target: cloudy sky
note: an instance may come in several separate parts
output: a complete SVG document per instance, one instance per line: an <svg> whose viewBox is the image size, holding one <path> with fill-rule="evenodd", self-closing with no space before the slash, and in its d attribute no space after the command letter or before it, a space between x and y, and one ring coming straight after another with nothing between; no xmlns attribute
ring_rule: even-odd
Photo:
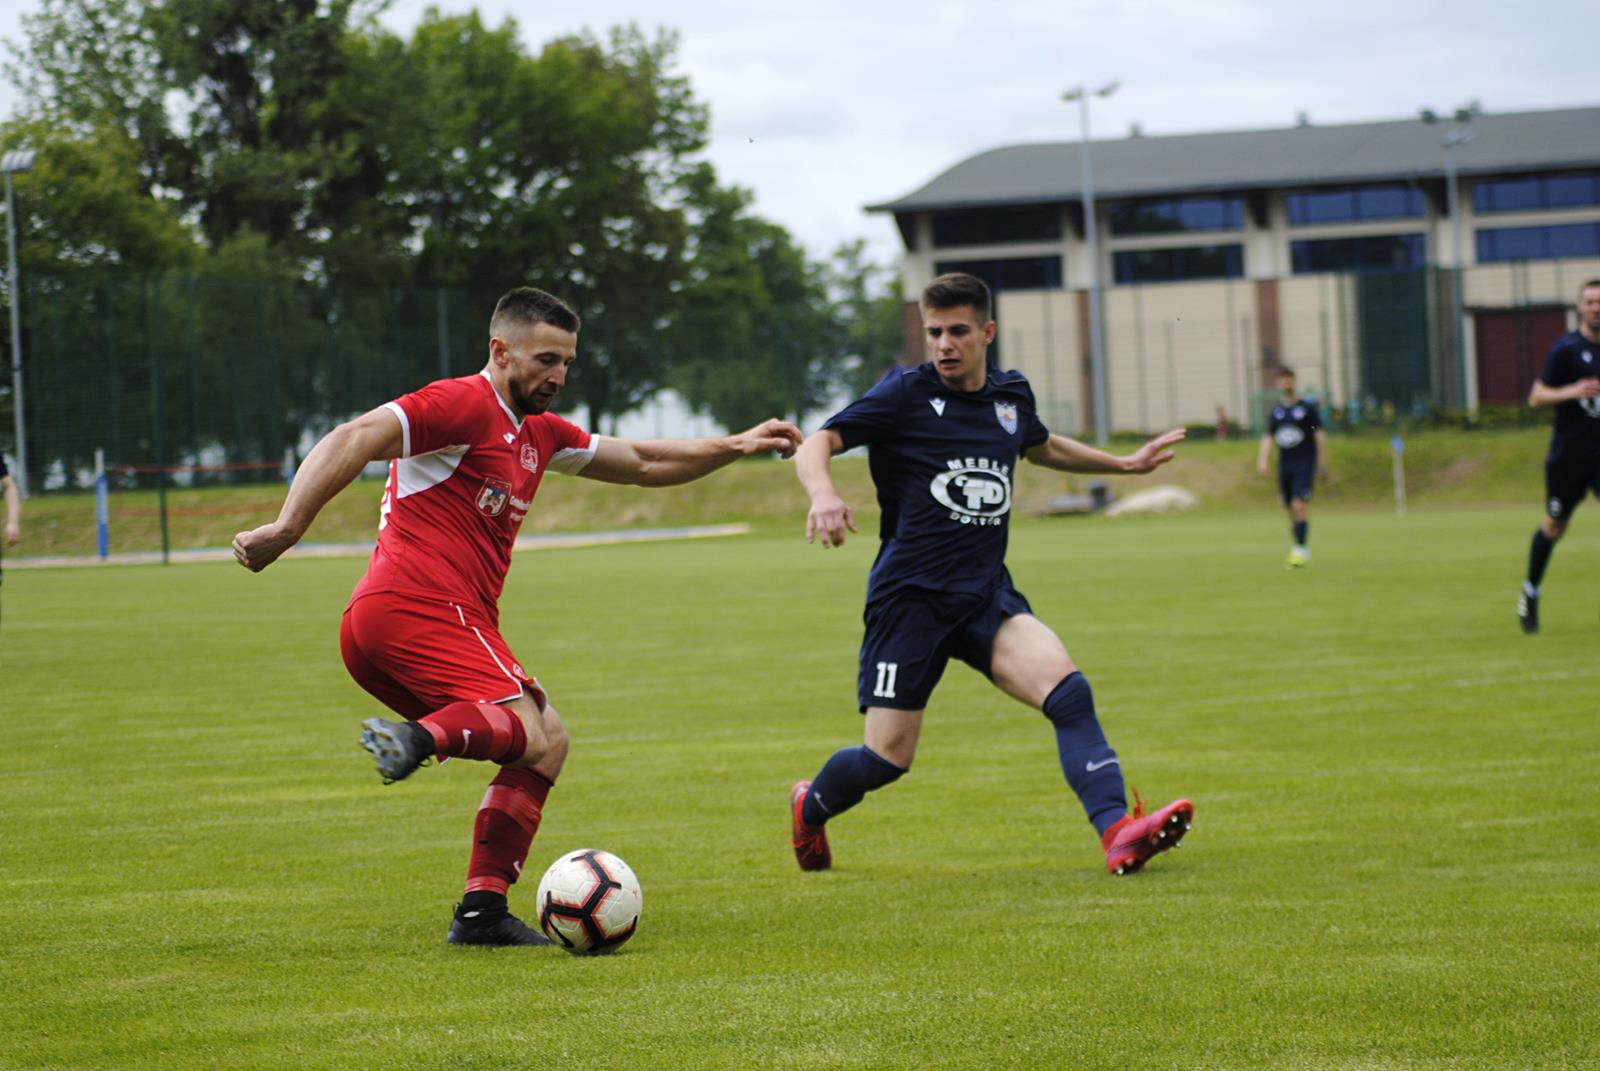
<svg viewBox="0 0 1600 1071"><path fill-rule="evenodd" d="M1538 0L1516 5L1497 0L1351 0L1325 5L1286 4L1278 0L931 0L856 0L852 3L597 0L558 4L520 0L433 0L446 13L477 7L492 25L514 17L530 46L565 33L635 22L644 27L671 26L681 33L681 66L713 117L711 159L724 179L754 190L757 210L789 228L817 255L858 236L885 258L900 248L893 223L862 208L904 194L968 155L1003 144L1078 138L1078 111L1058 98L1070 84L1122 82L1115 95L1093 103L1095 137L1123 137L1136 121L1147 135L1291 125L1300 110L1325 123L1411 117L1423 105L1445 111L1475 99L1491 112L1600 104L1593 0ZM428 0L394 0L382 19L393 31L406 34L429 5ZM37 0L0 0L0 36L17 39L20 15L37 9ZM10 110L13 92L2 87L0 111Z"/></svg>

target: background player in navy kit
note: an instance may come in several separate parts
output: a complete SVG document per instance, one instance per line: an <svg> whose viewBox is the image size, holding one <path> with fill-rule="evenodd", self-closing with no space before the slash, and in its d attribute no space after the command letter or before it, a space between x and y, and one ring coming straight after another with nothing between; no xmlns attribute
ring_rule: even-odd
<svg viewBox="0 0 1600 1071"><path fill-rule="evenodd" d="M1554 546L1565 532L1571 514L1592 487L1600 494L1600 278L1583 283L1577 298L1578 329L1556 339L1543 369L1530 390L1528 402L1531 407L1556 406L1555 422L1546 462L1546 518L1532 539L1527 576L1518 600L1517 613L1524 632L1535 633L1539 629L1538 608L1541 581Z"/></svg>
<svg viewBox="0 0 1600 1071"><path fill-rule="evenodd" d="M796 453L797 474L811 498L806 539L820 535L824 547L840 545L855 521L830 479L829 458L840 451L865 443L882 513L881 546L870 575L857 695L865 720L864 745L835 752L812 781L801 781L790 791L792 845L803 870L820 870L832 865L824 824L905 773L912 763L927 703L951 655L984 673L1009 695L1043 712L1054 723L1062 767L1101 838L1109 871L1128 874L1181 838L1192 820L1193 804L1181 799L1147 816L1141 806L1129 816L1120 764L1097 722L1091 690L1055 633L1035 617L1004 566L1013 473L1019 455L1048 468L1077 472L1147 473L1170 459L1181 429L1156 438L1126 458L1111 455L1049 431L1040 422L1031 390L1021 373L988 368L985 353L996 332L988 287L974 276L957 273L937 277L922 294L922 318L932 360L915 368L893 370L863 397L830 418Z"/></svg>
<svg viewBox="0 0 1600 1071"><path fill-rule="evenodd" d="M1267 431L1261 439L1257 465L1260 475L1267 475L1271 447L1276 444L1279 451L1278 473L1281 498L1290 515L1293 541L1286 563L1289 568L1299 568L1309 563L1307 505L1311 496L1316 475L1326 476L1326 438L1316 404L1296 396L1294 370L1282 367L1279 374L1280 399L1270 413Z"/></svg>

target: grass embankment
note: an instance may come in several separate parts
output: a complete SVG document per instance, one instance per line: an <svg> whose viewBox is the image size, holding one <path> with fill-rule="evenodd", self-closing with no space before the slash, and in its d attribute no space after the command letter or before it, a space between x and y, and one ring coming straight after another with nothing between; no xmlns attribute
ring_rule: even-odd
<svg viewBox="0 0 1600 1071"><path fill-rule="evenodd" d="M743 521L761 527L800 526L805 512L805 498L786 462L739 463L703 481L675 489L647 491L579 479L551 478L543 488L522 530L530 533L689 525ZM1405 455L1408 498L1412 506L1527 505L1535 511L1542 494L1542 459L1549 432L1534 428L1475 432L1433 431L1409 436ZM1196 440L1183 444L1178 459L1155 476L1111 479L1114 494L1160 483L1180 485L1198 494L1204 509L1277 509L1275 483L1255 474L1255 440ZM280 486L259 486L168 491L169 542L173 549L226 546L235 532L273 519L283 498ZM1317 486L1317 508L1359 509L1390 508L1393 501L1391 437L1376 432L1330 438L1330 478ZM38 496L25 505L24 541L11 552L16 555L93 555L96 549L93 496L88 493ZM313 542L353 542L373 539L382 480L365 480L352 485L326 508L307 538ZM124 491L111 497L111 550L153 550L162 546L157 493ZM1040 511L1053 496L1085 488L1090 479L1023 466L1017 482L1017 509L1025 514ZM864 457L845 457L834 462L841 491L864 521L872 522L875 505ZM1114 443L1114 451L1132 450L1135 440Z"/></svg>

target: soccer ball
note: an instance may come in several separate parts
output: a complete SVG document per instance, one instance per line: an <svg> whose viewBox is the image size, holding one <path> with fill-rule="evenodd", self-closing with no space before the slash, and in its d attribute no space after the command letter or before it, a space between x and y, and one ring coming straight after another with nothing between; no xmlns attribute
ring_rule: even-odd
<svg viewBox="0 0 1600 1071"><path fill-rule="evenodd" d="M642 891L632 869L621 858L599 849L580 849L562 856L551 865L541 880L536 896L540 928L556 943L574 954L603 954L615 950L635 933L642 907Z"/></svg>

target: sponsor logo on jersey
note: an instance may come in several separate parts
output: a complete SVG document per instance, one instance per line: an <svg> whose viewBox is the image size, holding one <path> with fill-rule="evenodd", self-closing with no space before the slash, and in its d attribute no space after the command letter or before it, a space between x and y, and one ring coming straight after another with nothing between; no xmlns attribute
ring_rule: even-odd
<svg viewBox="0 0 1600 1071"><path fill-rule="evenodd" d="M942 505L949 509L949 518L963 524L990 526L1003 524L1011 504L1011 489L1009 479L1009 466L982 457L947 461L947 471L939 474L930 483L930 494Z"/></svg>
<svg viewBox="0 0 1600 1071"><path fill-rule="evenodd" d="M494 517L502 513L510 497L511 487L508 482L491 479L486 479L476 499L476 507L487 516Z"/></svg>
<svg viewBox="0 0 1600 1071"><path fill-rule="evenodd" d="M1292 449L1302 444L1305 439L1304 431L1298 426L1293 424L1284 424L1277 428L1273 435L1275 441L1280 448L1286 450Z"/></svg>
<svg viewBox="0 0 1600 1071"><path fill-rule="evenodd" d="M944 399L940 398L930 399L930 404L937 414L942 416L946 403Z"/></svg>
<svg viewBox="0 0 1600 1071"><path fill-rule="evenodd" d="M1015 434L1018 427L1018 419L1017 408L1015 404L995 402L994 408L997 419L1004 430L1009 434Z"/></svg>
<svg viewBox="0 0 1600 1071"><path fill-rule="evenodd" d="M531 444L524 443L521 448L520 455L520 463L523 468L530 472L536 473L538 471L539 457L537 449Z"/></svg>

